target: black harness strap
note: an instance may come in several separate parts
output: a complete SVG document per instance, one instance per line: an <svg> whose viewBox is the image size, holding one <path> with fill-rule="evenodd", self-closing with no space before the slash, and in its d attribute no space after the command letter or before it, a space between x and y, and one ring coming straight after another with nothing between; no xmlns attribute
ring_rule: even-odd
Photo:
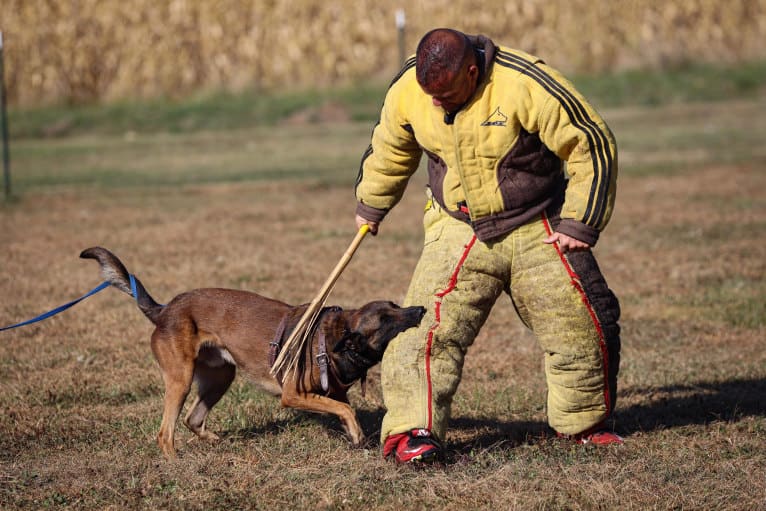
<svg viewBox="0 0 766 511"><path fill-rule="evenodd" d="M285 314L282 319L276 331L275 336L268 346L270 346L269 353L269 366L273 367L276 360L280 351L283 338L286 327L288 314Z"/></svg>

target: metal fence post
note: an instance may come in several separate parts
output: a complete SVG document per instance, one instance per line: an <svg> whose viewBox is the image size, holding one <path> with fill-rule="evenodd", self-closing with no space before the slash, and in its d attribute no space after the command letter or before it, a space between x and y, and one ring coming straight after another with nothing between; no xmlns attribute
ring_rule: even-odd
<svg viewBox="0 0 766 511"><path fill-rule="evenodd" d="M7 118L6 99L7 101L4 74L4 55L3 34L0 30L0 131L2 131L3 163L4 184L5 196L6 202L10 197L11 191L10 159L8 125Z"/></svg>
<svg viewBox="0 0 766 511"><path fill-rule="evenodd" d="M406 22L405 13L404 9L397 9L395 14L395 18L398 36L399 62L400 66L403 66L406 58L405 41L405 28Z"/></svg>

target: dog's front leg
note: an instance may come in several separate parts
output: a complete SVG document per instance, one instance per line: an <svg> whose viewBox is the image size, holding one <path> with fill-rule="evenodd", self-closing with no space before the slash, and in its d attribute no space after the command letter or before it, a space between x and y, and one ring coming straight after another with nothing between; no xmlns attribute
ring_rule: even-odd
<svg viewBox="0 0 766 511"><path fill-rule="evenodd" d="M327 397L311 393L301 393L292 388L288 385L283 390L281 401L282 407L292 408L321 413L331 413L336 415L340 420L344 430L350 438L353 445L357 447L362 445L364 441L364 435L353 410L348 404L331 399Z"/></svg>

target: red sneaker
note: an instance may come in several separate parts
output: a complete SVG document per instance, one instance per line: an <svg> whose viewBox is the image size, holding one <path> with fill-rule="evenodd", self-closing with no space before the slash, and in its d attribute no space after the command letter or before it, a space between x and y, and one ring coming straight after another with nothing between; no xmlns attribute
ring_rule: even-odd
<svg viewBox="0 0 766 511"><path fill-rule="evenodd" d="M411 463L428 463L436 461L443 457L443 449L439 441L426 429L412 429L411 431L399 434L391 435L385 440L383 448L383 457L387 458L394 454L395 461L400 464Z"/></svg>
<svg viewBox="0 0 766 511"><path fill-rule="evenodd" d="M572 440L574 443L582 445L590 444L597 445L621 445L624 443L624 439L614 432L607 429L602 422L592 428L581 433L573 435L565 435L557 432L558 437Z"/></svg>
<svg viewBox="0 0 766 511"><path fill-rule="evenodd" d="M620 445L624 443L624 439L613 431L605 430L601 430L575 439L575 442L580 444L609 445Z"/></svg>

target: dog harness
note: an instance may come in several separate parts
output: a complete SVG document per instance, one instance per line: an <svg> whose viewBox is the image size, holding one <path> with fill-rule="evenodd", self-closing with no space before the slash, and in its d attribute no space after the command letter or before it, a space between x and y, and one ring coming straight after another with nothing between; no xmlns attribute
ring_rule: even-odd
<svg viewBox="0 0 766 511"><path fill-rule="evenodd" d="M342 308L337 306L331 306L322 309L311 336L312 341L318 329L318 352L316 356L316 360L320 370L320 381L323 391L327 392L329 388L328 368L329 362L329 357L327 353L325 332L321 327L322 317L329 312L337 312L342 311ZM287 322L289 314L285 314L279 324L276 331L273 339L269 344L269 365L273 366L281 350L287 328Z"/></svg>

